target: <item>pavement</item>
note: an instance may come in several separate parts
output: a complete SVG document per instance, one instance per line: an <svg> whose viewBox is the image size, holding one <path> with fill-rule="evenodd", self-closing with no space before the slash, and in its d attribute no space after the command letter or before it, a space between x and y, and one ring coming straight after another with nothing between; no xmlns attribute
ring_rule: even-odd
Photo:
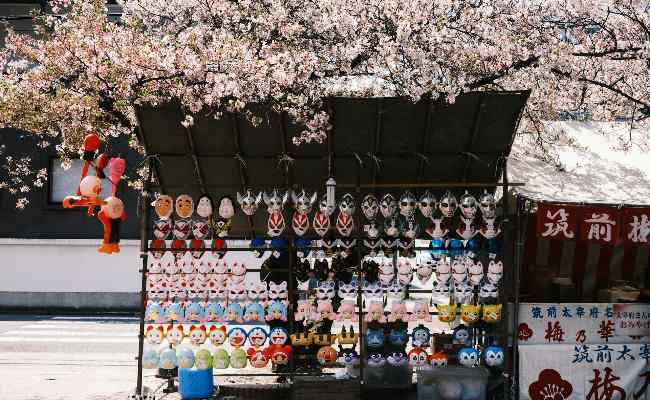
<svg viewBox="0 0 650 400"><path fill-rule="evenodd" d="M138 319L131 317L103 316L56 316L0 315L0 400L101 400L128 399L133 392L136 384L137 366L135 358L137 351ZM159 381L153 377L154 370L145 370L145 385L154 388ZM170 400L177 397L169 395Z"/></svg>

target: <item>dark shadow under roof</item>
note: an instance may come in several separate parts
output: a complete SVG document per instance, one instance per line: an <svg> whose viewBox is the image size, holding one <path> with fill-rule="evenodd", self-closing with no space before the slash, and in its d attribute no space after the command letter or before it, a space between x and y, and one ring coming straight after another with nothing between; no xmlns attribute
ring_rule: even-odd
<svg viewBox="0 0 650 400"><path fill-rule="evenodd" d="M176 104L139 108L140 136L148 155L158 155L155 171L159 185L156 190L175 196L184 192L195 197L206 191L216 200L225 195L235 197L237 191L271 189L317 190L322 194L328 175L328 160L331 152L333 173L341 193L345 191L356 192L358 197L371 190L378 194L390 191L397 195L403 189L382 187L381 185L401 184L466 182L495 183L500 179L504 161L510 151L518 122L529 95L528 91L516 92L477 92L460 95L452 105L426 100L415 103L399 98L331 98L328 102L333 128L326 143L294 145L292 140L301 130L285 116L276 114L265 118L265 122L256 127L241 117L225 116L218 120L206 115L194 115L194 126L183 127L184 114ZM239 212L233 224L233 234L249 231L249 224ZM266 213L257 213L254 223L259 229L266 226ZM433 188L432 192L440 193L444 188ZM425 189L412 189L417 194Z"/></svg>

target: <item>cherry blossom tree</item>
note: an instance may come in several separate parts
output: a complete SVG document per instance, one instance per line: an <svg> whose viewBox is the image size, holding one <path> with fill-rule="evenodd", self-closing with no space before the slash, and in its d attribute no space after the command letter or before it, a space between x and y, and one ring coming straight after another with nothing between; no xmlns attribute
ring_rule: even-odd
<svg viewBox="0 0 650 400"><path fill-rule="evenodd" d="M30 36L9 31L4 48L0 52L0 126L11 126L37 135L43 143L56 143L57 150L66 157L76 153L87 130L96 128L104 137L126 135L137 148L135 106L178 100L188 116L183 124L192 124L191 114L201 111L219 117L224 113L240 113L256 123L263 122L246 107L254 103L272 111L285 113L304 128L295 143L321 142L327 135L329 119L324 99L330 96L401 96L416 101L425 97L451 102L462 92L482 90L532 90L520 129L542 145L553 138L545 133L540 121L557 118L562 112L587 113L595 120L629 118L642 125L650 114L650 5L640 0L491 0L122 0L123 15L118 22L109 21L103 0L52 0L52 13L35 15L36 34ZM0 186L16 191L16 182L0 181Z"/></svg>

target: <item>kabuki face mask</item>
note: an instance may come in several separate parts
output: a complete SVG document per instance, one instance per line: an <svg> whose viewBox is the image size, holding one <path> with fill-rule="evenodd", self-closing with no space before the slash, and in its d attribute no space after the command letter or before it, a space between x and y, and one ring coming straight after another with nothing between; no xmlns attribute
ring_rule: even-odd
<svg viewBox="0 0 650 400"><path fill-rule="evenodd" d="M173 209L173 200L170 196L166 195L159 195L156 199L153 205L156 213L160 219L169 219L172 213Z"/></svg>
<svg viewBox="0 0 650 400"><path fill-rule="evenodd" d="M176 214L181 218L190 218L194 211L194 204L192 199L189 195L183 194L176 198L175 206Z"/></svg>
<svg viewBox="0 0 650 400"><path fill-rule="evenodd" d="M208 218L212 216L213 210L213 203L211 198L207 195L202 195L199 199L197 203L196 210L197 215L203 218Z"/></svg>

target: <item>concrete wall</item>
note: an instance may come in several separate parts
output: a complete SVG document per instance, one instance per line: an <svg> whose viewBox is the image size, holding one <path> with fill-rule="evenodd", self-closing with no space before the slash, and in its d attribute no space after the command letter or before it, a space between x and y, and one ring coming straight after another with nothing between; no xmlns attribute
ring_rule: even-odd
<svg viewBox="0 0 650 400"><path fill-rule="evenodd" d="M105 310L116 311L137 309L139 302L141 260L139 256L139 240L121 240L121 253L109 255L97 253L100 239L0 239L0 310L21 310L44 311L67 310ZM224 258L226 262L236 261L245 263L249 268L259 268L265 258L255 259L250 252L228 252ZM250 272L246 280L259 280L259 272ZM228 246L247 246L247 242L233 243ZM169 261L173 260L172 254L166 253L165 260ZM205 253L204 258L212 257L210 253Z"/></svg>

